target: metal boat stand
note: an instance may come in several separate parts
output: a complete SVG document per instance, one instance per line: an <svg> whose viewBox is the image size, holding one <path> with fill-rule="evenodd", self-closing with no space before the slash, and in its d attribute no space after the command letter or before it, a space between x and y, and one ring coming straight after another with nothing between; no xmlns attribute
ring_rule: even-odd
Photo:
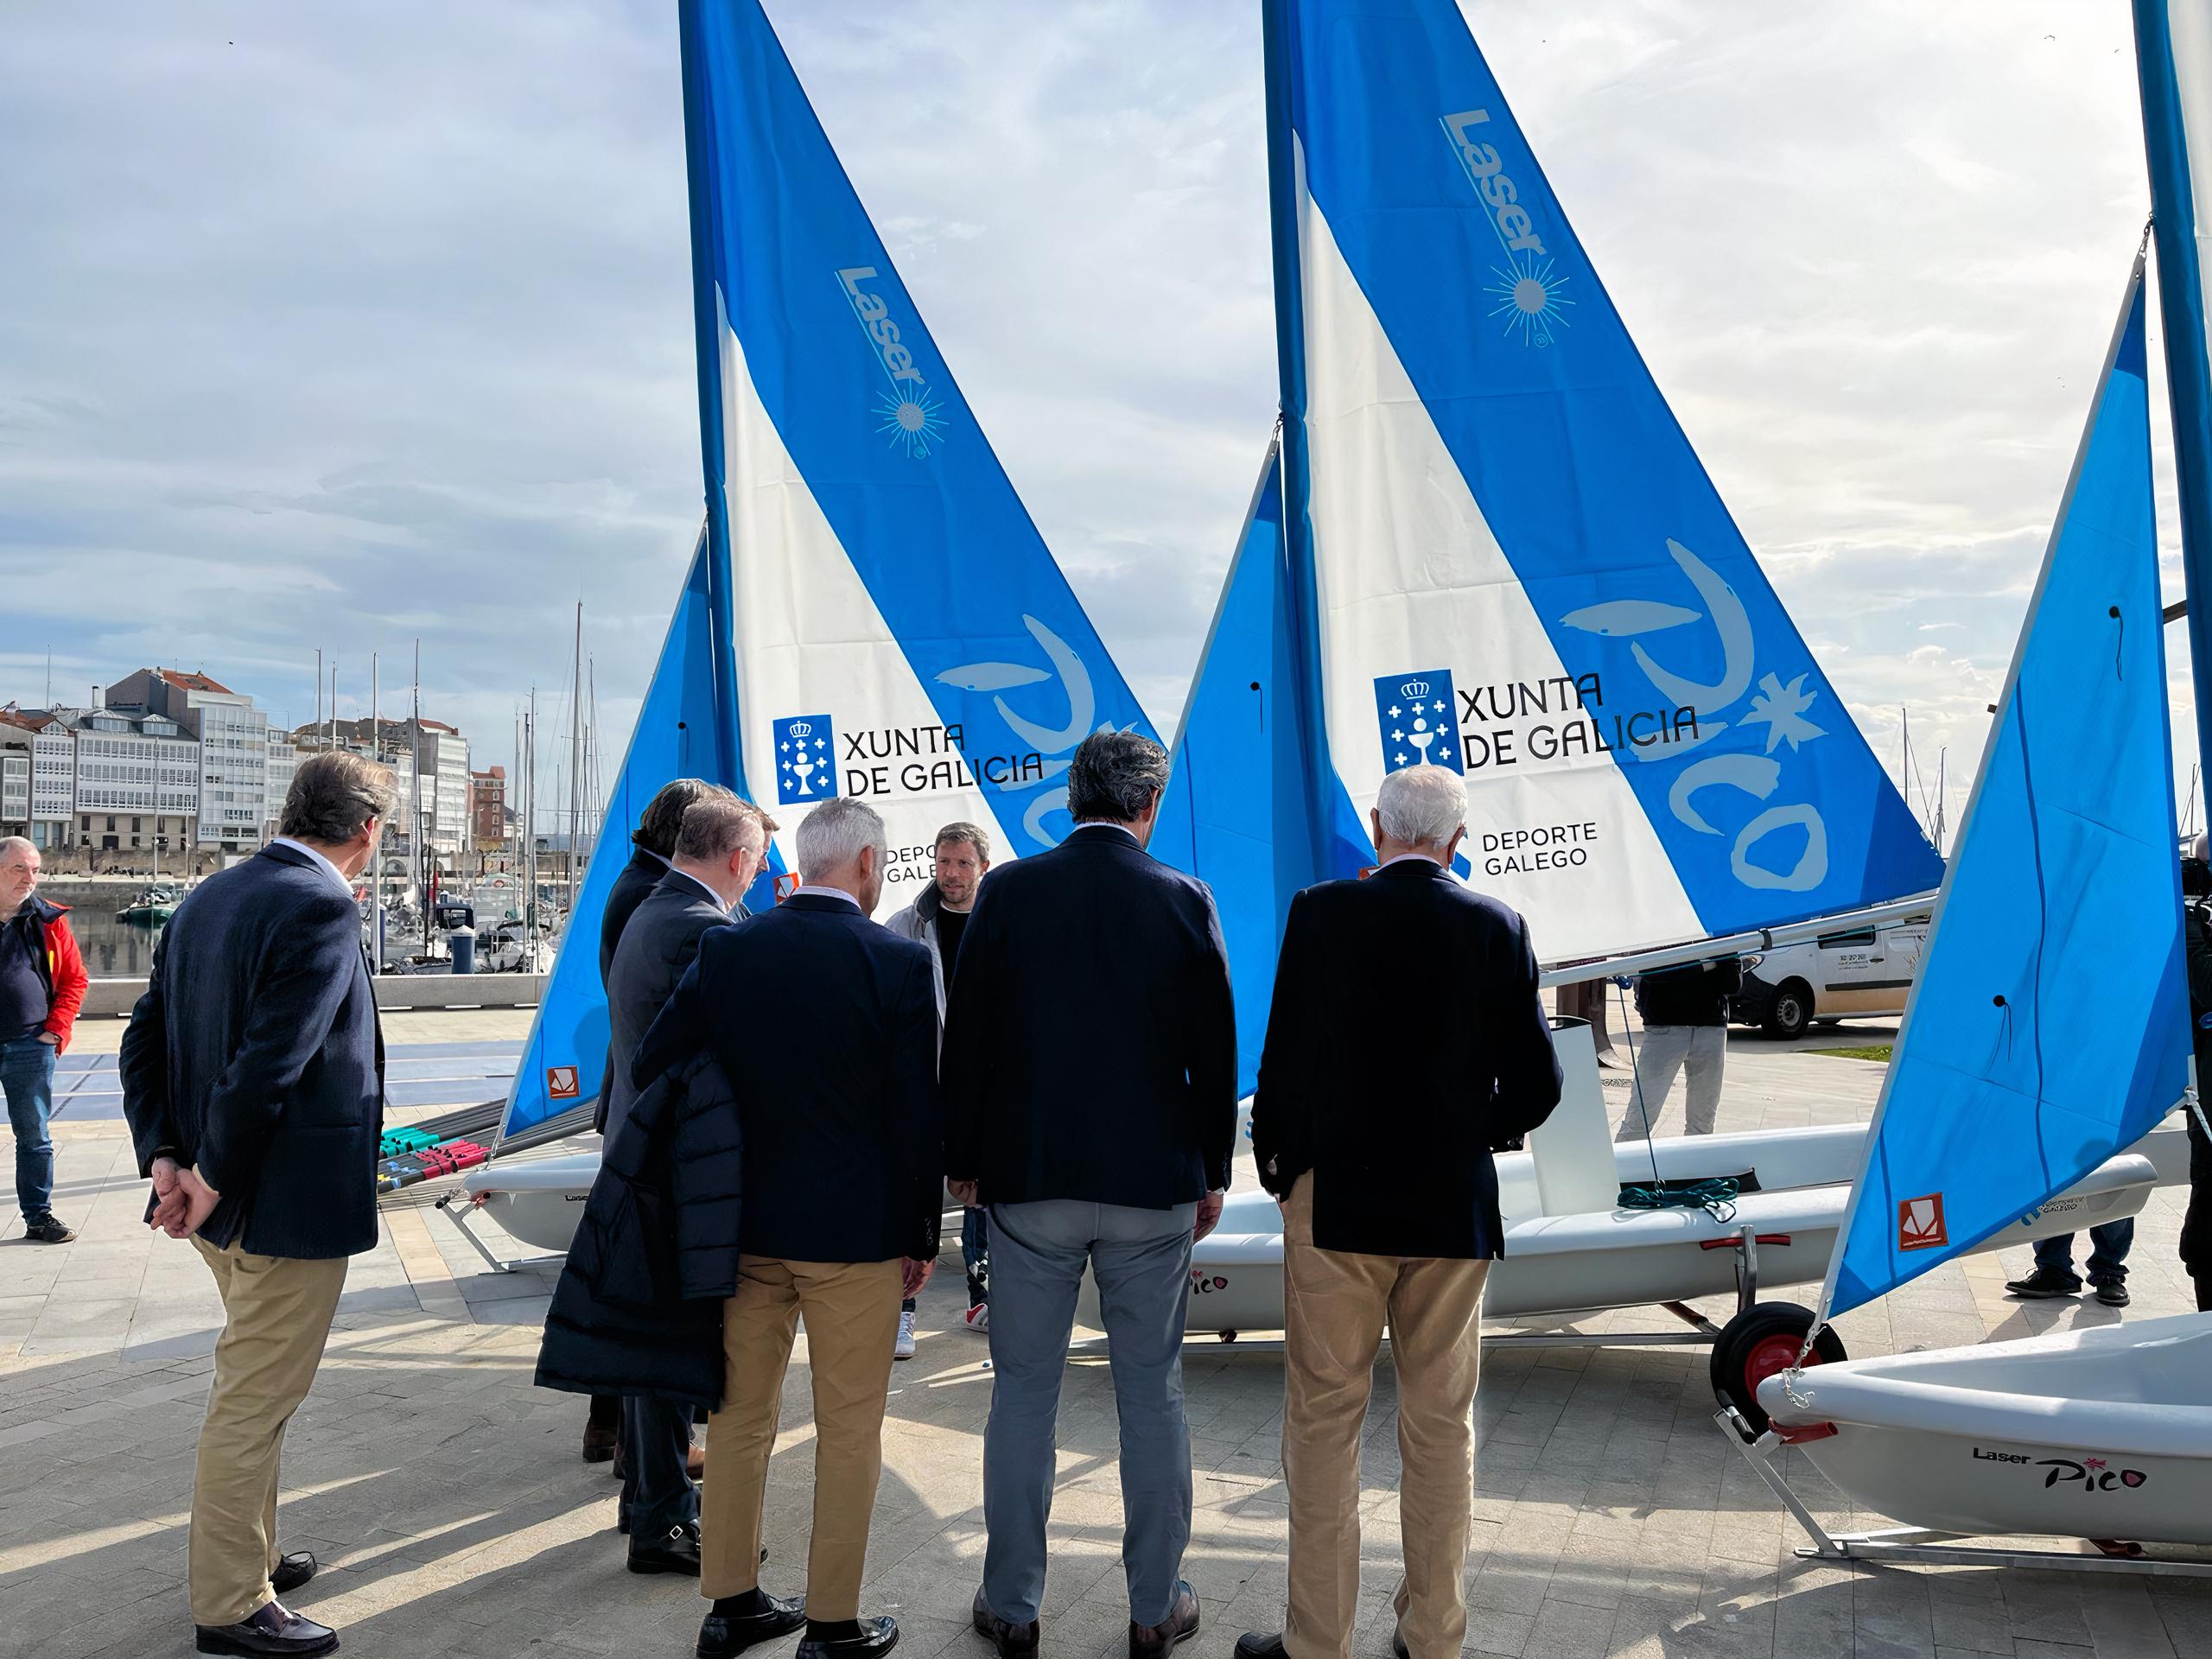
<svg viewBox="0 0 2212 1659"><path fill-rule="evenodd" d="M1797 1558L1830 1561L1894 1562L1928 1565L2030 1567L2095 1573L2212 1579L2212 1560L2184 1560L2145 1554L2126 1555L2087 1554L2066 1550L1971 1546L1955 1541L1971 1535L1916 1528L1895 1528L1858 1533L1830 1534L1795 1494L1774 1465L1773 1455L1783 1444L1772 1428L1756 1434L1734 1405L1724 1405L1713 1420L1724 1436L1738 1447L1756 1472L1813 1541L1795 1549Z"/></svg>
<svg viewBox="0 0 2212 1659"><path fill-rule="evenodd" d="M493 1273L513 1273L527 1268L555 1264L566 1260L563 1255L550 1254L502 1261L467 1224L481 1205L463 1192L456 1190L440 1196L434 1207L447 1215L471 1248L481 1257Z"/></svg>

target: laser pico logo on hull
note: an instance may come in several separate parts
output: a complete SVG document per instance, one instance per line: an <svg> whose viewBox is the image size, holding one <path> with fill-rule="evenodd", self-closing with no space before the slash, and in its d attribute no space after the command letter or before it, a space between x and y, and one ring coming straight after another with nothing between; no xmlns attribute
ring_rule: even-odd
<svg viewBox="0 0 2212 1659"><path fill-rule="evenodd" d="M1491 267L1493 280L1485 285L1485 293L1498 302L1489 315L1501 321L1504 334L1518 336L1524 346L1548 348L1568 324L1565 313L1576 302L1564 293L1568 279L1545 247L1542 236L1496 147L1480 139L1478 130L1491 121L1487 111L1478 108L1441 117L1441 124L1501 245L1503 264Z"/></svg>
<svg viewBox="0 0 2212 1659"><path fill-rule="evenodd" d="M778 719L771 723L775 747L779 804L808 804L834 797L839 793L834 723L827 714Z"/></svg>
<svg viewBox="0 0 2212 1659"><path fill-rule="evenodd" d="M875 267L863 265L840 269L835 274L888 382L888 391L880 396L875 410L882 418L879 429L911 459L925 459L945 435L943 402L931 390L886 301L862 285L879 277Z"/></svg>
<svg viewBox="0 0 2212 1659"><path fill-rule="evenodd" d="M1434 764L1464 773L1454 715L1456 699L1450 671L1439 669L1416 673L1379 677L1375 681L1379 734L1386 773L1423 764Z"/></svg>

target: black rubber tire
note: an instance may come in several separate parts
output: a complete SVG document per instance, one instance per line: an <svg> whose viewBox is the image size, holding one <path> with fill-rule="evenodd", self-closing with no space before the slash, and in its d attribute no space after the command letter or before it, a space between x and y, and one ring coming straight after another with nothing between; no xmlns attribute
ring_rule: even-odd
<svg viewBox="0 0 2212 1659"><path fill-rule="evenodd" d="M1811 989L1803 981L1793 978L1777 988L1765 1011L1764 1028L1770 1036L1786 1040L1802 1036L1814 1020L1814 1002Z"/></svg>
<svg viewBox="0 0 2212 1659"><path fill-rule="evenodd" d="M1758 1403L1756 1382L1747 1376L1747 1367L1758 1359L1761 1376L1772 1374L1772 1361L1778 1347L1786 1348L1792 1357L1813 1322L1812 1310L1790 1302L1760 1302L1728 1320L1711 1349L1710 1379L1717 1399L1735 1408L1755 1433L1764 1433L1770 1420ZM1847 1357L1845 1345L1831 1327L1824 1327L1815 1339L1807 1365L1839 1362Z"/></svg>

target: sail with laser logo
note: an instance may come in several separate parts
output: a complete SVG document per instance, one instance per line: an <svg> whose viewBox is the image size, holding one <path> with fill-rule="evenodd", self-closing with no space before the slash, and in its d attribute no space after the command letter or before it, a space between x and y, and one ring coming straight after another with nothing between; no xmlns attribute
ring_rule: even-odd
<svg viewBox="0 0 2212 1659"><path fill-rule="evenodd" d="M1308 880L1352 874L1373 856L1363 819L1386 774L1425 761L1464 773L1471 793L1470 830L1459 873L1523 912L1547 962L1586 959L1842 912L1931 890L1941 865L1768 582L1631 341L1452 0L1267 0L1265 17L1292 662L1305 754L1305 796L1278 827L1302 852Z"/></svg>
<svg viewBox="0 0 2212 1659"><path fill-rule="evenodd" d="M2184 1086L2188 1032L2174 796L2149 436L2141 260L2139 257L1936 912L1936 921L1829 1269L1823 1314L1855 1308L2003 1230L2149 1132L2171 1109Z"/></svg>
<svg viewBox="0 0 2212 1659"><path fill-rule="evenodd" d="M824 132L758 0L681 0L679 18L690 191L695 313L707 519L702 613L721 650L728 713L709 778L725 779L779 820L773 858L790 868L796 826L814 806L842 796L867 800L886 820L891 844L881 914L911 903L930 880L935 831L954 821L982 825L999 861L1053 846L1067 830L1065 772L1073 747L1094 730L1151 728L1001 467ZM583 903L559 958L585 1011L541 1019L506 1118L511 1134L591 1093L604 1064L605 1010L594 973L599 910ZM637 804L668 779L625 771ZM635 824L611 810L611 831Z"/></svg>

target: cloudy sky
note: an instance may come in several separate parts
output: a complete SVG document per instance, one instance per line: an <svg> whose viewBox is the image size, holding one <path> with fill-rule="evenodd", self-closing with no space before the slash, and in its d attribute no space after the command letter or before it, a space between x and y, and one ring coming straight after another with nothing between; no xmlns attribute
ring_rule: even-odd
<svg viewBox="0 0 2212 1659"><path fill-rule="evenodd" d="M619 748L664 625L701 512L683 149L673 0L298 6L285 0L31 0L12 9L0 78L0 700L67 700L149 661L206 669L296 723L314 715L315 650L339 664L340 713L366 711L371 652L381 652L387 714L419 635L426 710L469 731L480 760L509 759L514 708L532 684L561 730L573 607L582 600L609 749ZM1468 0L1468 17L1595 264L1753 547L1871 740L1895 769L1900 704L1930 773L1944 745L1963 799L2148 206L2124 0L1777 7L1762 0ZM986 431L1156 723L1173 726L1275 408L1257 0L767 0L791 58ZM2168 470L2161 471L2169 597L2180 594ZM2183 640L2174 628L2176 726L2190 733Z"/></svg>

